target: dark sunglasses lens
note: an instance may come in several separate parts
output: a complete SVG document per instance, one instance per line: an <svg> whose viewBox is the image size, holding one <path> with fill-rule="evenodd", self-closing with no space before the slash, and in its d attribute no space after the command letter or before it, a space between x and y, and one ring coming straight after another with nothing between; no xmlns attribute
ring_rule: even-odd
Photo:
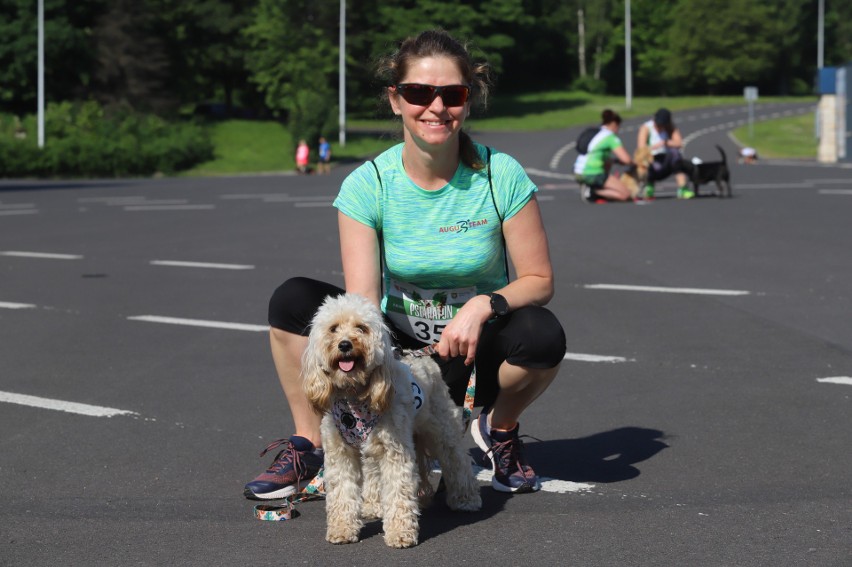
<svg viewBox="0 0 852 567"><path fill-rule="evenodd" d="M461 86L449 86L443 88L441 95L444 105L450 107L455 107L464 105L468 97L469 91L467 87Z"/></svg>
<svg viewBox="0 0 852 567"><path fill-rule="evenodd" d="M398 85L398 90L404 99L410 104L421 106L429 106L439 93L445 106L454 107L464 105L467 100L469 93L469 88L462 85L454 85L442 87L435 87L430 85L416 84Z"/></svg>
<svg viewBox="0 0 852 567"><path fill-rule="evenodd" d="M420 106L429 106L436 96L436 89L428 85L410 84L408 85L400 86L399 89L402 96L408 103Z"/></svg>

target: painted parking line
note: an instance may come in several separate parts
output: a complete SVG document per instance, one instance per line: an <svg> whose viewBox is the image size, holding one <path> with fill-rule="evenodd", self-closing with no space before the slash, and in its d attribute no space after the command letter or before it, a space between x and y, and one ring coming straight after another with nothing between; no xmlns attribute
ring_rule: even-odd
<svg viewBox="0 0 852 567"><path fill-rule="evenodd" d="M752 292L740 290L708 289L647 286L626 285L612 284L587 284L583 286L588 289L650 292L684 294L713 295L728 296L735 296L748 295Z"/></svg>
<svg viewBox="0 0 852 567"><path fill-rule="evenodd" d="M576 353L566 353L563 360L568 360L588 362L598 362L619 363L628 361L628 359L624 357L588 354Z"/></svg>
<svg viewBox="0 0 852 567"><path fill-rule="evenodd" d="M541 491L546 492L563 494L568 493L573 493L590 492L596 485L555 479L546 477L539 477L541 485ZM490 483L494 474L491 469L477 466L472 466L475 476L478 481Z"/></svg>
<svg viewBox="0 0 852 567"><path fill-rule="evenodd" d="M830 377L816 379L818 383L826 383L846 385L852 385L852 377L844 376L838 376L836 377Z"/></svg>
<svg viewBox="0 0 852 567"><path fill-rule="evenodd" d="M131 411L60 400L0 391L0 402L3 402L39 408L78 414L95 417L111 417L121 415L139 415L138 413Z"/></svg>
<svg viewBox="0 0 852 567"><path fill-rule="evenodd" d="M176 325L244 331L263 332L269 331L269 325L256 325L218 321L178 318L173 317L149 315L128 316L127 320L156 323Z"/></svg>
<svg viewBox="0 0 852 567"><path fill-rule="evenodd" d="M220 263L214 263L183 261L160 260L151 260L150 265L179 267L202 268L233 270L250 270L256 267L253 265L232 264Z"/></svg>
<svg viewBox="0 0 852 567"><path fill-rule="evenodd" d="M211 204L200 204L196 205L188 204L162 205L147 205L132 205L124 206L123 210L128 212L151 211L177 211L200 210L211 210L215 208L215 205Z"/></svg>
<svg viewBox="0 0 852 567"><path fill-rule="evenodd" d="M34 308L37 306L33 304L22 303L8 302L4 302L0 301L0 308L9 309L25 309Z"/></svg>
<svg viewBox="0 0 852 567"><path fill-rule="evenodd" d="M31 258L50 259L75 260L84 258L82 255L67 254L34 252L22 251L0 251L0 256L25 257Z"/></svg>
<svg viewBox="0 0 852 567"><path fill-rule="evenodd" d="M845 189L823 189L818 191L819 194L828 195L852 195L852 189L847 190Z"/></svg>

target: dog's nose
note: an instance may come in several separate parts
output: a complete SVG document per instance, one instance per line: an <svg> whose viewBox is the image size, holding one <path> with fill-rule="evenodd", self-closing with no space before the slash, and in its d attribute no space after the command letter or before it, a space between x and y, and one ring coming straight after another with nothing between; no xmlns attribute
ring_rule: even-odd
<svg viewBox="0 0 852 567"><path fill-rule="evenodd" d="M346 353L350 352L353 348L353 344L348 340L343 340L338 343L338 348L342 353Z"/></svg>

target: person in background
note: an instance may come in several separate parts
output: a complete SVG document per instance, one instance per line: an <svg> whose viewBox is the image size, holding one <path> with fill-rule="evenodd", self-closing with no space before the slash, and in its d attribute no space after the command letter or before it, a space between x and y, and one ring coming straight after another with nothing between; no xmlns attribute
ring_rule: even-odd
<svg viewBox="0 0 852 567"><path fill-rule="evenodd" d="M329 173L330 171L331 148L330 143L325 139L327 138L321 136L319 139L317 173L320 174Z"/></svg>
<svg viewBox="0 0 852 567"><path fill-rule="evenodd" d="M310 150L305 139L300 139L296 150L295 161L296 159L297 170L300 174L304 174L308 173Z"/></svg>
<svg viewBox="0 0 852 567"><path fill-rule="evenodd" d="M653 119L642 124L638 132L637 143L638 148L649 147L655 160L649 169L647 182L644 193L646 199L654 199L655 189L655 182L665 179L674 173L678 187L677 192L677 199L691 199L696 195L688 186L688 180L686 174L680 169L680 163L682 159L681 150L683 146L683 139L679 130L674 124L671 112L665 108L660 108L655 114Z"/></svg>
<svg viewBox="0 0 852 567"><path fill-rule="evenodd" d="M600 130L592 139L585 154L578 155L574 165L575 178L582 185L588 187L588 195L584 195L585 199L593 202L608 201L626 201L634 199L632 193L619 177L611 173L611 168L614 160L628 166L632 164L632 160L623 145L618 133L622 120L620 116L609 108L602 112L602 124Z"/></svg>

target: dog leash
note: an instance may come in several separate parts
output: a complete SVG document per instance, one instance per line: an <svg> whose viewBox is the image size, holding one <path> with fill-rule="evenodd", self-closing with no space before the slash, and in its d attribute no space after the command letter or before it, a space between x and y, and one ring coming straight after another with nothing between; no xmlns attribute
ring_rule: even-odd
<svg viewBox="0 0 852 567"><path fill-rule="evenodd" d="M266 504L256 505L254 509L255 517L260 520L269 521L283 521L292 519L300 516L294 505L298 503L313 500L320 500L325 498L324 481L324 468L320 468L315 476L310 483L297 493L287 497L281 504L272 505Z"/></svg>
<svg viewBox="0 0 852 567"><path fill-rule="evenodd" d="M463 434L467 429L471 422L474 406L476 383L476 368L474 364L466 389L462 410L463 424ZM418 357L428 357L439 353L434 345L428 345L419 349L401 350L402 354Z"/></svg>

